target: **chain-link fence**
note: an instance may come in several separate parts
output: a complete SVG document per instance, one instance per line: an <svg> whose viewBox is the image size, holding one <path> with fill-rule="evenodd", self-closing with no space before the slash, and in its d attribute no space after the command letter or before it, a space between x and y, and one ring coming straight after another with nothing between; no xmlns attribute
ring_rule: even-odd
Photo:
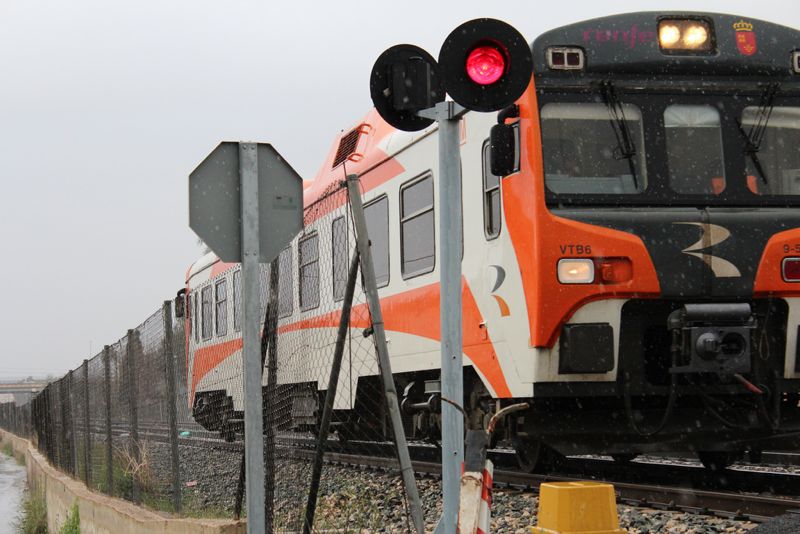
<svg viewBox="0 0 800 534"><path fill-rule="evenodd" d="M13 402L0 403L0 427L10 432L22 437L30 437L32 430L32 415L33 407L32 403L27 403L19 406Z"/></svg>
<svg viewBox="0 0 800 534"><path fill-rule="evenodd" d="M170 300L116 342L48 386L25 408L0 407L0 427L30 438L53 465L85 482L90 488L159 510L198 516L230 517L247 514L242 508L244 481L241 274L238 264L224 264L212 257L199 260L190 271L187 290L174 309ZM409 502L399 466L368 474L330 462L345 456L396 456L397 451L377 349L375 332L358 254L356 232L345 181L324 190L305 211L304 229L271 265L263 266L261 295L267 531L414 531ZM378 199L363 208L370 230L383 231L382 218L388 218L386 203ZM383 251L373 245L377 287L385 283Z"/></svg>
<svg viewBox="0 0 800 534"><path fill-rule="evenodd" d="M369 307L357 253L355 228L344 181L331 186L305 211L304 230L273 264L278 269L277 284L273 281L268 322L276 325L274 343L267 343L267 384L274 384L266 393L268 489L274 488L275 503L273 520L276 530L300 531L306 521L318 530L413 531L413 527L400 470L390 469L379 474L351 471L326 463L315 462L321 446L330 455L392 456L396 455ZM379 201L367 206L367 215L379 221L386 206Z"/></svg>

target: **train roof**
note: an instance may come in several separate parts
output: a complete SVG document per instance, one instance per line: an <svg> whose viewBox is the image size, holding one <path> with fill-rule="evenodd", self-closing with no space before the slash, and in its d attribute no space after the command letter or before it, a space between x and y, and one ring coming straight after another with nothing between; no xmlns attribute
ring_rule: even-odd
<svg viewBox="0 0 800 534"><path fill-rule="evenodd" d="M314 179L304 190L304 204L307 209L327 193L334 183L344 180L347 174L357 174L362 176L378 165L391 159L398 152L437 129L435 124L423 130L415 132L408 132L397 130L382 119L373 107L364 117L350 128L344 130L337 135L327 155ZM362 190L368 191L371 187L368 177L366 182L362 184ZM399 166L395 159L392 164ZM399 167L400 172L404 169Z"/></svg>
<svg viewBox="0 0 800 534"><path fill-rule="evenodd" d="M228 263L221 261L217 255L212 252L208 252L202 256L192 264L187 271L185 281L186 279L186 285L191 287L194 284L191 284L192 278L210 268L212 277L233 267L239 264L233 263Z"/></svg>

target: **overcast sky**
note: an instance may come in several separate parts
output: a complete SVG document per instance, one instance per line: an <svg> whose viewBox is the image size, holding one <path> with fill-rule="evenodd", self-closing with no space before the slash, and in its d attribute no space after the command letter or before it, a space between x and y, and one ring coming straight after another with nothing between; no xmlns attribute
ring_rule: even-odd
<svg viewBox="0 0 800 534"><path fill-rule="evenodd" d="M500 18L517 27L530 40L550 28L588 18L632 10L688 9L734 13L800 27L800 13L794 0L617 2L574 0L569 2L513 1L287 2L139 0L70 1L0 0L0 238L2 245L0 268L0 379L52 372L62 374L133 328L182 286L185 270L200 252L187 220L187 175L221 139L271 142L306 179L314 176L336 133L353 125L370 107L368 79L373 61L386 47L403 42L418 44L436 56L445 36L461 22L481 16Z"/></svg>

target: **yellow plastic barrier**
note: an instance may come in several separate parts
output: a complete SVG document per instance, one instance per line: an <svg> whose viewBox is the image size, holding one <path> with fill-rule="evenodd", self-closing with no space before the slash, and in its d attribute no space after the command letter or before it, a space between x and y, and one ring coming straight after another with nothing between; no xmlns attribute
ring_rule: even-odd
<svg viewBox="0 0 800 534"><path fill-rule="evenodd" d="M538 526L531 528L531 534L626 534L625 530L619 528L614 489L611 484L591 482L557 482L557 483L541 483L537 521Z"/></svg>

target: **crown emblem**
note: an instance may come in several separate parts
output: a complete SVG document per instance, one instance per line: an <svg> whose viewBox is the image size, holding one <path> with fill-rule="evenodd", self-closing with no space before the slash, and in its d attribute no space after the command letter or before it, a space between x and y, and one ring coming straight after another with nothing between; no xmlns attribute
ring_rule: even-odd
<svg viewBox="0 0 800 534"><path fill-rule="evenodd" d="M733 24L733 28L738 32L743 31L748 31L748 32L753 30L753 24L742 20L738 22Z"/></svg>

